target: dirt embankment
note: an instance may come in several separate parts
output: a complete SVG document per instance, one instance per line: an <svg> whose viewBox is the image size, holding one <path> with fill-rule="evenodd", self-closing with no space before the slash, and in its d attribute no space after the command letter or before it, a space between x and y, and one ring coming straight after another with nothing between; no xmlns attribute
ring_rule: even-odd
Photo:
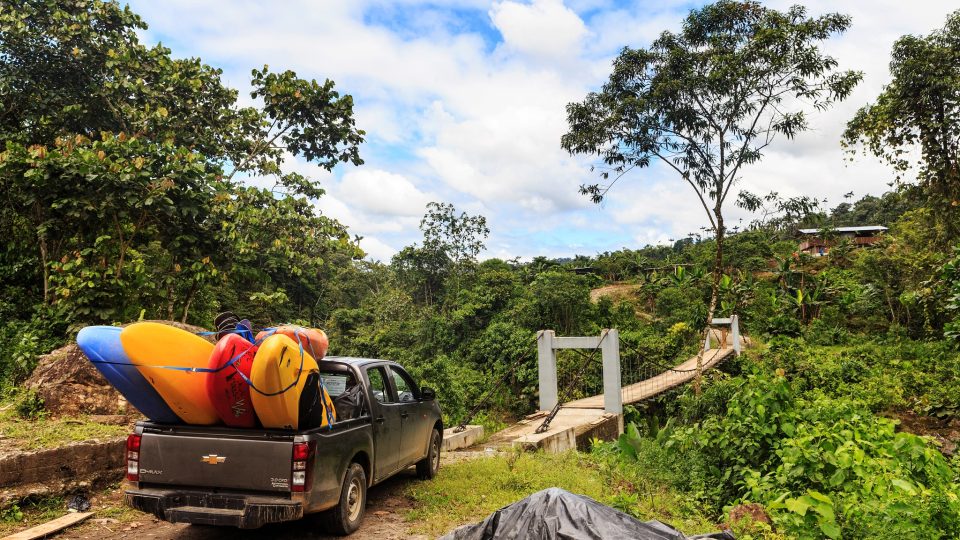
<svg viewBox="0 0 960 540"><path fill-rule="evenodd" d="M618 283L594 289L590 291L590 301L596 302L603 297L609 297L615 303L626 301L633 301L636 297L636 292L640 290L642 286L637 284Z"/></svg>

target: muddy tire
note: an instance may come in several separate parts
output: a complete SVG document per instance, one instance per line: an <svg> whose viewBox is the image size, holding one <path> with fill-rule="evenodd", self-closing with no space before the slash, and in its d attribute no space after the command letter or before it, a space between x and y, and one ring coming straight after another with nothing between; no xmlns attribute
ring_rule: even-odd
<svg viewBox="0 0 960 540"><path fill-rule="evenodd" d="M367 499L367 480L363 467L356 463L351 463L345 475L338 505L320 515L325 529L329 532L336 535L348 535L356 531L360 526L363 520Z"/></svg>
<svg viewBox="0 0 960 540"><path fill-rule="evenodd" d="M419 479L424 480L428 480L434 478L439 470L440 460L441 432L435 429L432 433L430 443L430 448L426 457L422 460L416 463L416 469Z"/></svg>

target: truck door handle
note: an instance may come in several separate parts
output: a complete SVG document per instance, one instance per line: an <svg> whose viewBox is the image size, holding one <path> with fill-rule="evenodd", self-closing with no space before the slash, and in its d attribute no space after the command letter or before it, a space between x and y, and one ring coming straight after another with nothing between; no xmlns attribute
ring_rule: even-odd
<svg viewBox="0 0 960 540"><path fill-rule="evenodd" d="M402 419L406 419L409 415L410 414L406 412L402 412L400 415L400 416Z"/></svg>
<svg viewBox="0 0 960 540"><path fill-rule="evenodd" d="M378 416L380 417L375 418L375 422L378 423L384 423L385 420L383 416Z"/></svg>

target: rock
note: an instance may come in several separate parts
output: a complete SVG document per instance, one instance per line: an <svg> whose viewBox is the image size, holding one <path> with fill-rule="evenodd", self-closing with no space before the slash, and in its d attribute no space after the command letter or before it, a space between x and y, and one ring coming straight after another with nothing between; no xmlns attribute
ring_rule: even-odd
<svg viewBox="0 0 960 540"><path fill-rule="evenodd" d="M37 368L25 382L26 387L32 389L43 399L45 409L56 415L68 415L91 414L112 415L122 411L118 411L117 406L120 395L96 369L73 342L40 358Z"/></svg>
<svg viewBox="0 0 960 540"><path fill-rule="evenodd" d="M770 518L767 514L763 505L756 503L746 503L734 507L730 510L729 517L730 524L736 524L744 520L748 522L758 522L773 526Z"/></svg>
<svg viewBox="0 0 960 540"><path fill-rule="evenodd" d="M74 342L72 342L46 355L41 356L36 368L24 384L28 388L32 389L43 399L45 409L55 415L106 415L113 419L116 415L136 412L108 382L90 362ZM153 321L170 325L193 332L205 332L202 328L170 321Z"/></svg>

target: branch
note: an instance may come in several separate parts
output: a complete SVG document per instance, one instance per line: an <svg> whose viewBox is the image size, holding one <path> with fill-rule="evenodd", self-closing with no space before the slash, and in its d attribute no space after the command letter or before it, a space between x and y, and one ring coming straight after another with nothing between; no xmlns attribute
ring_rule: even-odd
<svg viewBox="0 0 960 540"><path fill-rule="evenodd" d="M276 139L290 129L292 124L279 131L267 142L266 137L276 126L280 118L275 118L266 131L266 135L256 143L254 145L243 160L233 168L233 171L224 179L228 181L232 179L234 175L244 167L256 156L271 146Z"/></svg>
<svg viewBox="0 0 960 540"><path fill-rule="evenodd" d="M680 169L671 161L658 152L650 152L669 165L693 188L704 210L707 215L712 227L716 232L717 226L704 199L700 190L689 178L689 173Z"/></svg>

